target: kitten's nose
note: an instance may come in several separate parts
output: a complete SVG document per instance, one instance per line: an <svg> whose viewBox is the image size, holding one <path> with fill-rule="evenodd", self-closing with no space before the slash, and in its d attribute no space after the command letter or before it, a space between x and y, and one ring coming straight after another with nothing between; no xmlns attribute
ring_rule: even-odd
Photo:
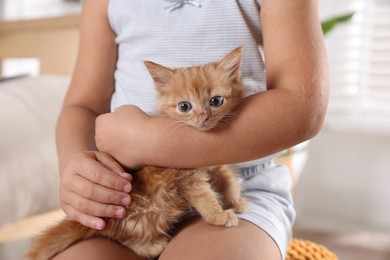
<svg viewBox="0 0 390 260"><path fill-rule="evenodd" d="M200 114L197 118L198 123L202 126L204 126L204 125L208 118L208 115L206 114Z"/></svg>

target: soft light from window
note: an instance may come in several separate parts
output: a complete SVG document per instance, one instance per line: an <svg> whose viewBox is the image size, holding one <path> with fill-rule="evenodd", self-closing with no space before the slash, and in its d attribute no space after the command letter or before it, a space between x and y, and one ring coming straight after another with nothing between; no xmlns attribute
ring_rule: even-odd
<svg viewBox="0 0 390 260"><path fill-rule="evenodd" d="M330 66L331 82L331 95L328 109L327 124L336 127L336 121L339 128L346 129L361 129L367 132L380 132L384 129L390 129L390 10L390 0L328 0L320 2L322 19L354 11L355 15L349 22L336 27L326 38Z"/></svg>

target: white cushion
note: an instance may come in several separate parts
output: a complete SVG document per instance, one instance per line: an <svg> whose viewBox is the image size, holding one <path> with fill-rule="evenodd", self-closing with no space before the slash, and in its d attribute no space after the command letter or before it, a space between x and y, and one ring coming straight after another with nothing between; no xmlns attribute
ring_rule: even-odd
<svg viewBox="0 0 390 260"><path fill-rule="evenodd" d="M0 209L0 226L26 216L59 207L58 185L59 181L56 150L55 145L55 125L69 81L69 77L49 76L29 77L0 82Z"/></svg>

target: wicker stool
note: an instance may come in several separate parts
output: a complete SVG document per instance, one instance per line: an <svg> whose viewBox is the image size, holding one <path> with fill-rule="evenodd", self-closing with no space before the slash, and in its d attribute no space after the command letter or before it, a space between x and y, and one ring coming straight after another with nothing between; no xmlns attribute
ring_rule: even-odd
<svg viewBox="0 0 390 260"><path fill-rule="evenodd" d="M338 259L336 255L323 246L317 244L310 241L297 239L294 239L290 242L287 253L286 260L336 260Z"/></svg>

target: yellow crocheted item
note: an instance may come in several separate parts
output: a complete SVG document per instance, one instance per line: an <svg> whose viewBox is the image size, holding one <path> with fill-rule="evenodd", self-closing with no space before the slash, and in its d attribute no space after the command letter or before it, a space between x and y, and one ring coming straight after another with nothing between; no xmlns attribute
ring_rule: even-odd
<svg viewBox="0 0 390 260"><path fill-rule="evenodd" d="M287 253L286 260L336 260L338 259L336 255L323 246L309 241L297 239L294 239L290 242Z"/></svg>

